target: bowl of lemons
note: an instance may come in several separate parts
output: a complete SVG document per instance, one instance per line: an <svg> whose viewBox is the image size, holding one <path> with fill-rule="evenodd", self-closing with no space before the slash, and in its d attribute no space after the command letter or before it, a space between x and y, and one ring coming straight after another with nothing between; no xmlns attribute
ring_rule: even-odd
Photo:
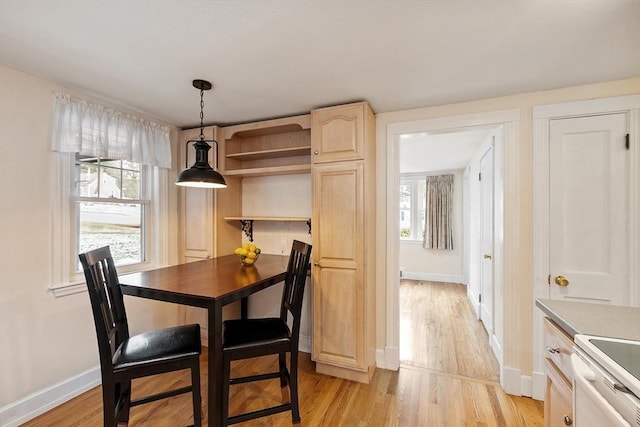
<svg viewBox="0 0 640 427"><path fill-rule="evenodd" d="M258 259L261 252L261 249L252 243L243 243L242 247L235 248L234 253L238 255L243 265L247 266L254 265Z"/></svg>

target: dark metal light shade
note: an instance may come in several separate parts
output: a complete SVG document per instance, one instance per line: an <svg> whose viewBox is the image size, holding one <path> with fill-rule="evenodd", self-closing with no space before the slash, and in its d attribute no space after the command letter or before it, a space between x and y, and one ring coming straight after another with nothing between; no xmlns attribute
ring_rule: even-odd
<svg viewBox="0 0 640 427"><path fill-rule="evenodd" d="M200 131L199 140L190 140L186 142L185 149L185 166L187 166L188 152L189 143L193 142L196 158L195 163L190 168L185 170L179 174L176 181L176 185L189 187L208 188L226 188L227 186L223 176L211 167L208 161L208 152L211 147L208 142L215 143L215 152L216 168L218 159L217 140L205 140L204 132L203 111L204 107L203 94L205 90L209 90L213 87L211 83L207 81L198 79L193 81L193 86L200 90Z"/></svg>
<svg viewBox="0 0 640 427"><path fill-rule="evenodd" d="M187 169L180 173L176 181L176 185L188 187L209 188L226 188L226 183L221 174L211 168L199 168L194 166L188 169Z"/></svg>
<svg viewBox="0 0 640 427"><path fill-rule="evenodd" d="M209 165L207 152L210 148L209 144L201 140L194 143L196 154L196 160L194 165L180 173L176 181L176 185L182 186L204 188L226 188L226 183L222 175L216 171Z"/></svg>

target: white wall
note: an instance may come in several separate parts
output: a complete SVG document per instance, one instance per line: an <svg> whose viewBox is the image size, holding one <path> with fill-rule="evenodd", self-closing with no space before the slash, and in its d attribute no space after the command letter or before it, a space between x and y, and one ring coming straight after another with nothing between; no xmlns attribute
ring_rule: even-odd
<svg viewBox="0 0 640 427"><path fill-rule="evenodd" d="M50 138L52 114L52 91L66 91L57 85L0 65L0 363L0 424L19 418L24 411L32 410L38 393L53 386L53 394L74 376L96 368L99 364L95 333L87 292L56 298L48 290L52 273L51 182L52 156ZM126 303L132 332L173 324L177 319L176 306L127 298ZM176 261L176 194L169 194L172 211L165 213L171 225L170 238L170 261ZM170 178L175 180L175 173L171 173ZM175 130L171 138L175 142Z"/></svg>
<svg viewBox="0 0 640 427"><path fill-rule="evenodd" d="M454 250L423 249L422 242L400 240L399 251L400 268L403 278L419 280L425 280L456 283L464 283L464 225L463 220L464 216L463 205L464 196L463 187L463 178L464 170L451 171L454 175L454 203L453 207L454 213L453 217L454 225Z"/></svg>

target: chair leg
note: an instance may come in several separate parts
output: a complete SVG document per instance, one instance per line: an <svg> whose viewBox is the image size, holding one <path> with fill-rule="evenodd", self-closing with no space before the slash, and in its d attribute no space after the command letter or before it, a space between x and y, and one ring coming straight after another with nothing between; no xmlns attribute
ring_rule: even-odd
<svg viewBox="0 0 640 427"><path fill-rule="evenodd" d="M102 382L103 406L103 427L116 427L116 413L115 415L117 398L116 397L116 386L112 380L103 377Z"/></svg>
<svg viewBox="0 0 640 427"><path fill-rule="evenodd" d="M228 427L229 406L230 376L231 364L231 360L225 353L223 356L223 364L222 381L223 385L222 394L222 406L221 410L222 414L222 427Z"/></svg>
<svg viewBox="0 0 640 427"><path fill-rule="evenodd" d="M290 372L290 381L289 385L291 397L292 415L292 423L299 423L300 421L299 407L298 392L298 355L297 351L291 351Z"/></svg>
<svg viewBox="0 0 640 427"><path fill-rule="evenodd" d="M118 396L116 399L116 405L118 401L122 402L121 405L121 409L119 414L117 414L117 419L118 425L128 426L129 422L130 413L131 393L131 381L129 380L117 384L116 388Z"/></svg>
<svg viewBox="0 0 640 427"><path fill-rule="evenodd" d="M283 388L288 385L287 384L286 367L286 353L282 352L280 353L279 354L279 364L280 380L280 384L281 388Z"/></svg>
<svg viewBox="0 0 640 427"><path fill-rule="evenodd" d="M194 363L191 369L192 393L193 407L193 411L194 427L201 427L202 423L201 396L200 378L199 359L200 358L196 358Z"/></svg>

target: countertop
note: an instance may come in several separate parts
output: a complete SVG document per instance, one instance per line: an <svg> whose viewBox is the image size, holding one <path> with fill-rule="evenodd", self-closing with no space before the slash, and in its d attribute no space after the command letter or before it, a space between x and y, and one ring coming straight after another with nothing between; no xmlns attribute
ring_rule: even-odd
<svg viewBox="0 0 640 427"><path fill-rule="evenodd" d="M603 304L537 299L535 304L552 320L572 337L577 334L582 334L640 341L640 307L619 306Z"/></svg>

